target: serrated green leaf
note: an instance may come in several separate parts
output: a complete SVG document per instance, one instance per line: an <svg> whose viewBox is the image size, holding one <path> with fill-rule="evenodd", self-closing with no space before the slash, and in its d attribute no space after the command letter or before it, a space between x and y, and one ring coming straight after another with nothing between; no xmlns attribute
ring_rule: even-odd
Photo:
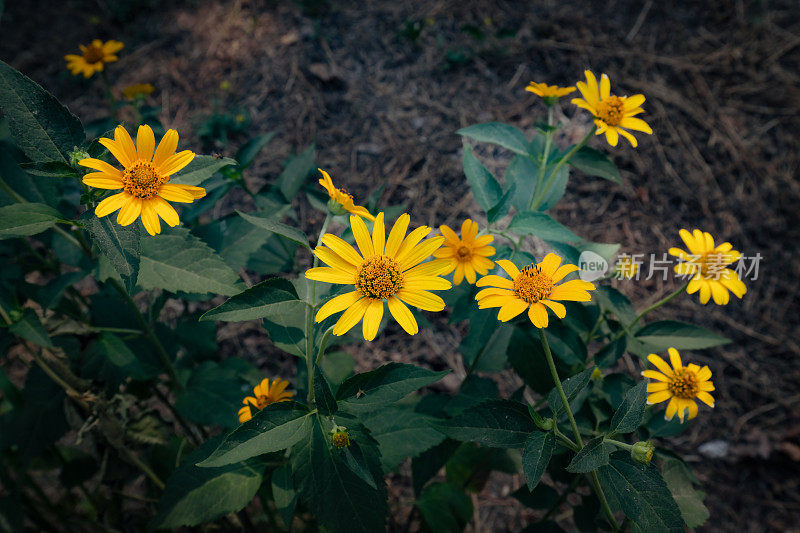
<svg viewBox="0 0 800 533"><path fill-rule="evenodd" d="M52 161L40 162L23 163L19 165L28 173L33 175L51 178L81 178L75 169L64 161Z"/></svg>
<svg viewBox="0 0 800 533"><path fill-rule="evenodd" d="M273 500L278 511L284 523L284 529L288 531L293 518L297 500L297 494L292 477L291 464L287 463L280 466L273 471L271 479L271 484Z"/></svg>
<svg viewBox="0 0 800 533"><path fill-rule="evenodd" d="M634 531L647 532L668 532L681 533L686 529L679 509L660 474L653 464L644 466L634 462L627 451L618 451L611 455L609 464L598 468L598 476L613 510L622 510L631 522Z"/></svg>
<svg viewBox="0 0 800 533"><path fill-rule="evenodd" d="M82 145L85 139L83 127L77 117L72 114L54 97L40 86L5 63L0 60L0 108L7 120L13 141L25 154L30 159L37 162L60 161L68 162L68 154L76 146Z"/></svg>
<svg viewBox="0 0 800 533"><path fill-rule="evenodd" d="M567 471L574 473L586 473L597 469L601 466L608 464L610 453L614 451L614 446L604 442L604 437L600 436L592 439L575 455L567 467Z"/></svg>
<svg viewBox="0 0 800 533"><path fill-rule="evenodd" d="M300 440L308 438L312 423L312 418L306 406L293 401L284 401L271 404L255 413L251 419L243 423L224 437L215 450L197 465L205 468L223 466L245 460L263 454L282 450L292 446Z"/></svg>
<svg viewBox="0 0 800 533"><path fill-rule="evenodd" d="M151 523L151 527L162 529L171 529L183 526L192 526L211 521L223 515L241 510L252 500L261 484L265 463L257 458L217 468L200 468L195 464L204 458L221 441L219 437L208 441L188 456L181 466L170 476L158 504L156 514Z"/></svg>
<svg viewBox="0 0 800 533"><path fill-rule="evenodd" d="M54 348L53 343L35 311L27 307L20 319L10 325L8 329L10 333L43 347L48 348Z"/></svg>
<svg viewBox="0 0 800 533"><path fill-rule="evenodd" d="M521 235L533 235L548 241L564 242L568 243L582 240L570 230L553 219L547 214L538 212L528 211L518 213L512 220L508 227L508 231L514 233Z"/></svg>
<svg viewBox="0 0 800 533"><path fill-rule="evenodd" d="M360 412L369 411L396 402L416 390L437 381L446 375L448 371L437 372L425 369L413 365L391 362L372 371L357 374L345 380L339 388L336 396L342 408L352 412Z"/></svg>
<svg viewBox="0 0 800 533"><path fill-rule="evenodd" d="M537 181L539 168L535 161L528 157L524 156L515 156L509 164L507 168L505 178L506 186L510 187L512 183L515 187L515 193L511 204L519 211L525 211L530 210Z"/></svg>
<svg viewBox="0 0 800 533"><path fill-rule="evenodd" d="M481 142L486 142L498 145L508 149L518 154L525 156L529 155L528 150L528 142L524 133L515 127L507 124L496 122L490 122L470 126L460 129L456 133L463 136L468 137Z"/></svg>
<svg viewBox="0 0 800 533"><path fill-rule="evenodd" d="M420 512L427 531L442 533L460 533L473 516L474 511L471 498L460 488L451 483L435 483L425 487L415 503Z"/></svg>
<svg viewBox="0 0 800 533"><path fill-rule="evenodd" d="M451 438L463 441L475 442L490 447L523 448L527 435L538 429L529 414L527 407L523 404L509 400L490 400L468 409L450 420L444 420L432 424L434 428Z"/></svg>
<svg viewBox="0 0 800 533"><path fill-rule="evenodd" d="M635 431L641 423L644 415L646 400L646 381L642 381L628 391L622 403L615 413L612 419L610 429L611 432L628 433Z"/></svg>
<svg viewBox="0 0 800 533"><path fill-rule="evenodd" d="M647 324L636 332L634 338L646 344L651 349L665 350L671 347L681 350L702 349L726 344L732 341L700 326L672 320L664 320Z"/></svg>
<svg viewBox="0 0 800 533"><path fill-rule="evenodd" d="M694 489L692 472L678 459L668 459L664 461L662 470L664 480L680 510L682 517L688 528L696 528L704 524L710 516L710 512L704 504L705 493Z"/></svg>
<svg viewBox="0 0 800 533"><path fill-rule="evenodd" d="M303 246L307 249L311 249L307 238L305 234L299 230L290 226L284 224L272 218L268 218L251 215L237 210L237 213L252 224L284 237Z"/></svg>
<svg viewBox="0 0 800 533"><path fill-rule="evenodd" d="M502 190L500 185L492 174L475 157L469 145L465 144L462 164L468 182L476 200L483 211L488 213L492 207L498 203L502 195Z"/></svg>
<svg viewBox="0 0 800 533"><path fill-rule="evenodd" d="M42 232L54 226L61 217L57 210L44 204L36 203L17 203L0 208L0 240L34 235Z"/></svg>
<svg viewBox="0 0 800 533"><path fill-rule="evenodd" d="M93 244L97 245L120 276L128 293L132 294L135 289L139 273L141 253L140 234L139 224L132 224L128 226L122 226L118 224L109 216L99 218L95 216L93 212L86 212L81 218L84 223L84 227L88 231Z"/></svg>
<svg viewBox="0 0 800 533"><path fill-rule="evenodd" d="M491 208L487 213L487 218L489 223L493 223L505 216L508 212L512 204L512 201L516 193L516 184L512 183L505 192L496 205Z"/></svg>
<svg viewBox="0 0 800 533"><path fill-rule="evenodd" d="M568 164L588 175L600 177L621 185L622 180L617 167L604 153L590 147L584 146L573 155L568 162Z"/></svg>
<svg viewBox="0 0 800 533"><path fill-rule="evenodd" d="M437 419L432 416L416 412L411 406L403 405L396 405L383 408L371 414L362 417L364 425L368 428L373 438L378 442L381 453L381 459L384 472L389 472L397 468L406 457L417 457L424 452L442 442L446 438L429 424Z"/></svg>
<svg viewBox="0 0 800 533"><path fill-rule="evenodd" d="M237 164L236 160L229 158L218 158L214 156L202 155L195 155L191 162L178 173L170 177L170 183L198 186L211 177L223 167Z"/></svg>
<svg viewBox="0 0 800 533"><path fill-rule="evenodd" d="M522 453L522 468L525 476L528 489L531 491L537 486L550 461L555 445L555 437L553 432L549 432L534 431L526 438Z"/></svg>
<svg viewBox="0 0 800 533"><path fill-rule="evenodd" d="M573 407L573 402L588 385L594 369L589 368L561 382L561 383L570 406L573 412L577 410ZM548 395L548 403L556 418L565 412L563 402L556 388L553 388Z"/></svg>
<svg viewBox="0 0 800 533"><path fill-rule="evenodd" d="M237 286L238 277L211 248L198 238L190 234L187 228L172 228L167 232L154 236L141 236L141 257L138 284L144 290L159 288L172 292L180 291L199 294L216 293L228 296L241 292Z"/></svg>
<svg viewBox="0 0 800 533"><path fill-rule="evenodd" d="M325 416L331 416L337 412L338 406L325 377L319 366L314 364L314 388L315 402L320 413Z"/></svg>
<svg viewBox="0 0 800 533"><path fill-rule="evenodd" d="M283 278L271 278L251 287L240 293L233 296L221 305L206 312L200 317L200 321L211 320L236 322L268 317L283 313L290 307L299 301L297 294L291 282Z"/></svg>
<svg viewBox="0 0 800 533"><path fill-rule="evenodd" d="M276 182L276 185L286 200L290 202L296 195L302 187L305 182L315 169L314 161L315 149L315 145L313 144L303 151L289 158L286 162L283 170Z"/></svg>

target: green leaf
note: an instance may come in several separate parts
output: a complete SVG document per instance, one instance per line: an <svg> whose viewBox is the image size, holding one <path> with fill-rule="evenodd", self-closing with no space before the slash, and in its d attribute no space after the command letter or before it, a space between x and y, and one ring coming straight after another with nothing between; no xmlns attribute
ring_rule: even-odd
<svg viewBox="0 0 800 533"><path fill-rule="evenodd" d="M527 148L528 142L523 132L516 128L507 124L494 122L473 125L459 130L458 129L457 134L482 142L486 142L498 145L508 149L518 154L525 156L530 155Z"/></svg>
<svg viewBox="0 0 800 533"><path fill-rule="evenodd" d="M492 174L475 158L469 145L465 145L463 156L463 168L468 182L476 200L483 211L488 213L493 206L497 205L502 195L502 190L500 185Z"/></svg>
<svg viewBox="0 0 800 533"><path fill-rule="evenodd" d="M40 233L54 226L61 217L58 211L46 205L38 203L17 203L0 208L0 240L33 235Z"/></svg>
<svg viewBox="0 0 800 533"><path fill-rule="evenodd" d="M626 325L630 324L635 318L636 312L631 302L626 296L616 289L606 285L601 285L595 293L596 298L603 308L608 310L616 316L618 320L622 321Z"/></svg>
<svg viewBox="0 0 800 533"><path fill-rule="evenodd" d="M178 173L170 177L170 183L198 186L208 179L212 177L217 171L226 166L238 164L235 160L230 158L218 158L214 156L202 155L195 155L191 162Z"/></svg>
<svg viewBox="0 0 800 533"><path fill-rule="evenodd" d="M610 431L620 433L629 433L635 431L643 421L646 399L646 381L642 381L628 391L622 403L615 413L611 422Z"/></svg>
<svg viewBox="0 0 800 533"><path fill-rule="evenodd" d="M544 189L548 180L552 180L543 198L539 201L539 205L535 206L536 211L545 211L555 206L561 199L565 193L569 177L569 171L567 167L563 166L558 169L558 173L555 177L551 177L553 168L552 166L546 173L541 185L541 189L537 189L537 194ZM529 207L524 208L529 210Z"/></svg>
<svg viewBox="0 0 800 533"><path fill-rule="evenodd" d="M29 308L26 308L21 318L9 326L9 332L33 343L46 348L54 348L53 343L35 311Z"/></svg>
<svg viewBox="0 0 800 533"><path fill-rule="evenodd" d="M255 413L251 419L241 424L224 438L210 456L197 465L203 467L217 467L239 462L263 454L279 451L292 446L302 439L308 439L312 423L312 418L307 407L294 401L284 401L271 404Z"/></svg>
<svg viewBox="0 0 800 533"><path fill-rule="evenodd" d="M68 153L78 146L82 145L85 139L84 131L79 119L72 114L54 97L40 86L5 63L0 60L0 108L8 122L12 140L34 162L68 161Z"/></svg>
<svg viewBox="0 0 800 533"><path fill-rule="evenodd" d="M138 224L132 224L128 226L122 226L118 224L109 216L98 218L92 213L86 212L82 219L92 241L106 257L120 276L128 293L132 294L135 289L138 278L141 258L140 230Z"/></svg>
<svg viewBox="0 0 800 533"><path fill-rule="evenodd" d="M236 285L238 277L211 248L198 238L190 234L187 228L174 228L157 236L141 236L141 258L138 283L143 290L159 288L172 292L181 291L200 294L215 293L229 296L241 292Z"/></svg>
<svg viewBox="0 0 800 533"><path fill-rule="evenodd" d="M289 202L294 198L308 178L315 169L314 161L315 147L313 143L305 150L289 158L286 163L284 169L276 181L276 185L281 192L284 198Z"/></svg>
<svg viewBox="0 0 800 533"><path fill-rule="evenodd" d="M525 441L522 453L522 468L525 476L528 489L531 491L537 486L550 461L555 445L555 440L554 433L549 431L548 432L534 431L529 435Z"/></svg>
<svg viewBox="0 0 800 533"><path fill-rule="evenodd" d="M705 493L694 489L692 482L696 482L692 473L682 461L675 459L668 459L663 462L662 472L664 480L680 510L684 523L690 528L696 528L704 524L710 516L710 512L704 504Z"/></svg>
<svg viewBox="0 0 800 533"><path fill-rule="evenodd" d="M574 413L573 402L588 385L594 368L587 369L582 372L561 382L568 401ZM563 402L556 388L553 388L548 396L548 404L556 417L565 412Z"/></svg>
<svg viewBox="0 0 800 533"><path fill-rule="evenodd" d="M354 412L366 412L396 402L416 390L437 381L450 371L436 372L408 364L392 362L371 371L357 374L345 380L339 388L336 396L341 408Z"/></svg>
<svg viewBox="0 0 800 533"><path fill-rule="evenodd" d="M264 318L280 314L300 300L291 282L282 277L271 278L251 287L240 293L231 297L221 305L206 312L200 317L200 321L211 320L235 322Z"/></svg>
<svg viewBox="0 0 800 533"><path fill-rule="evenodd" d="M465 364L469 367L480 356L476 369L474 370L484 372L498 372L503 370L506 360L506 351L514 330L513 325L506 323L497 323L497 310L476 310L469 318L469 333L462 339L459 349L464 358Z"/></svg>
<svg viewBox="0 0 800 533"><path fill-rule="evenodd" d="M285 463L274 470L271 479L271 485L273 500L278 511L284 523L284 529L289 532L297 501L297 494L292 477L291 463Z"/></svg>
<svg viewBox="0 0 800 533"><path fill-rule="evenodd" d="M600 368L608 368L615 364L620 359L625 352L627 347L627 338L625 335L614 341L600 348L595 355L594 360L596 365Z"/></svg>
<svg viewBox="0 0 800 533"><path fill-rule="evenodd" d="M403 405L396 405L383 408L371 414L362 417L363 422L379 445L381 453L381 460L384 473L396 469L406 457L417 457L427 450L439 444L444 440L444 436L429 424L436 419L432 416L416 412L411 406Z"/></svg>
<svg viewBox="0 0 800 533"><path fill-rule="evenodd" d="M582 240L570 230L553 219L548 214L537 212L528 211L518 213L512 220L508 227L508 231L514 233L521 235L534 235L544 240L560 242L574 242Z"/></svg>
<svg viewBox="0 0 800 533"><path fill-rule="evenodd" d="M240 168L244 169L250 166L257 155L274 137L278 131L275 130L262 135L257 136L248 140L236 153L236 159Z"/></svg>
<svg viewBox="0 0 800 533"><path fill-rule="evenodd" d="M98 337L88 352L81 372L98 377L107 382L112 389L116 388L128 377L135 380L145 379L151 377L131 349L118 337L111 333L103 332Z"/></svg>
<svg viewBox="0 0 800 533"><path fill-rule="evenodd" d="M537 429L529 414L527 407L523 404L509 400L491 400L465 410L453 419L438 422L433 425L436 429L449 437L462 441L469 441L492 447L520 448L524 446L528 434Z"/></svg>
<svg viewBox="0 0 800 533"><path fill-rule="evenodd" d="M608 464L610 453L614 451L614 446L604 442L604 436L600 436L592 439L575 455L567 467L567 471L574 473L586 473L597 469L601 466Z"/></svg>
<svg viewBox="0 0 800 533"><path fill-rule="evenodd" d="M569 159L568 164L588 175L600 177L621 185L622 180L617 167L604 153L592 148L584 146Z"/></svg>
<svg viewBox="0 0 800 533"><path fill-rule="evenodd" d="M489 223L493 223L505 216L508 212L512 204L512 200L514 199L516 191L516 184L512 183L500 199L497 204L490 209L487 213L487 218Z"/></svg>
<svg viewBox="0 0 800 533"><path fill-rule="evenodd" d="M162 529L171 529L183 526L192 526L211 521L223 515L241 510L252 500L261 484L265 465L260 458L216 468L200 468L195 464L204 458L219 443L220 437L208 441L188 456L183 463L168 479L150 527Z"/></svg>
<svg viewBox="0 0 800 533"><path fill-rule="evenodd" d="M426 531L441 533L461 533L473 515L474 511L471 498L460 488L451 483L433 483L425 488L415 503L420 512Z"/></svg>
<svg viewBox="0 0 800 533"><path fill-rule="evenodd" d="M19 165L28 173L33 175L51 178L73 178L77 179L81 177L75 169L64 161L49 161L45 162L41 162L23 163Z"/></svg>
<svg viewBox="0 0 800 533"><path fill-rule="evenodd" d="M176 402L177 410L185 417L193 421L206 425L218 425L228 428L237 424L236 413L242 406L242 388L245 382L239 375L238 369L231 364L229 359L221 363L206 361L193 370L185 387L179 392Z"/></svg>
<svg viewBox="0 0 800 533"><path fill-rule="evenodd" d="M700 326L672 320L664 320L647 324L635 333L634 337L654 349L665 350L671 346L679 350L687 350L702 349L726 344L732 341Z"/></svg>
<svg viewBox="0 0 800 533"><path fill-rule="evenodd" d="M315 402L320 413L325 416L332 416L337 412L338 406L325 377L319 366L314 363L314 388Z"/></svg>
<svg viewBox="0 0 800 533"><path fill-rule="evenodd" d="M272 218L268 218L251 215L237 210L237 213L250 223L267 230L287 238L303 246L307 249L311 250L308 240L305 234L299 230L290 226L284 224Z"/></svg>
<svg viewBox="0 0 800 533"><path fill-rule="evenodd" d="M264 318L263 325L267 331L270 339L276 347L290 354L305 358L307 315L309 307L306 302L298 300L293 302L288 302L280 307L280 313L272 314Z"/></svg>
<svg viewBox="0 0 800 533"><path fill-rule="evenodd" d="M617 451L611 455L609 464L598 468L598 476L613 510L622 510L632 523L633 531L648 532L668 532L683 533L685 527L678 507L655 466L651 464L645 467L634 462L627 451Z"/></svg>
<svg viewBox="0 0 800 533"><path fill-rule="evenodd" d="M515 156L507 168L505 178L506 186L510 187L512 183L515 187L515 192L512 204L518 211L530 211L539 171L539 167L534 160L529 157L521 156Z"/></svg>

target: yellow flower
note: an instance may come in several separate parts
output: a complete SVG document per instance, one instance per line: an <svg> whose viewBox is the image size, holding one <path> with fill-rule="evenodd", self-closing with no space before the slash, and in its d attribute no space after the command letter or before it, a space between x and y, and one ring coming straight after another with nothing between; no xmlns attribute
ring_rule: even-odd
<svg viewBox="0 0 800 533"><path fill-rule="evenodd" d="M547 328L549 321L547 308L551 309L560 319L566 316L566 306L554 300L571 301L591 301L591 296L587 291L596 289L592 283L576 279L557 284L567 275L580 269L576 266L568 264L560 266L561 258L555 254L549 252L540 263L527 266L520 271L511 261L498 259L497 263L512 279L494 275L483 276L477 283L477 287L489 287L478 292L476 298L480 309L499 307L498 320L505 322L515 317L527 309L529 318L536 328Z"/></svg>
<svg viewBox="0 0 800 533"><path fill-rule="evenodd" d="M576 90L575 86L565 87L560 87L556 85L549 86L545 83L530 82L525 90L535 94L543 98L559 98L568 95Z"/></svg>
<svg viewBox="0 0 800 533"><path fill-rule="evenodd" d="M88 46L80 45L81 55L71 54L64 56L67 62L67 67L73 75L83 74L85 78L91 77L94 73L103 71L105 65L118 60L116 53L120 51L125 45L119 41L111 40L104 43L100 39L95 39Z"/></svg>
<svg viewBox="0 0 800 533"><path fill-rule="evenodd" d="M320 185L324 187L328 193L331 200L337 204L345 211L368 219L374 222L376 218L369 213L365 207L354 205L354 198L344 190L335 187L329 174L321 169L317 169L322 173L323 177L318 180Z"/></svg>
<svg viewBox="0 0 800 533"><path fill-rule="evenodd" d="M257 411L262 409L268 405L273 403L287 401L293 398L296 393L284 390L289 386L289 381L275 378L270 386L270 379L265 379L258 385L254 387L254 397L250 396L244 398L243 403L245 406L238 411L238 418L240 423L246 422L252 418L253 408Z"/></svg>
<svg viewBox="0 0 800 533"><path fill-rule="evenodd" d="M708 366L700 367L694 363L683 367L679 353L675 348L668 348L672 369L660 356L653 354L648 355L648 361L661 371L647 370L642 372L642 376L655 380L648 383L647 388L648 395L647 404L654 404L669 400L664 419L671 420L677 412L682 424L685 413L688 409L688 419L692 419L698 414L698 407L695 398L714 408L714 398L708 393L716 389L710 380L712 374Z"/></svg>
<svg viewBox="0 0 800 533"><path fill-rule="evenodd" d="M205 189L194 186L168 183L171 175L183 169L196 155L188 149L175 154L178 142L178 133L172 129L168 130L156 149L153 131L148 125L138 127L136 146L126 130L121 126L116 127L114 140L100 137L99 141L120 162L125 170L120 170L101 160L92 158L82 159L79 164L97 171L85 175L82 182L92 187L111 190L124 188L123 192L109 196L99 203L95 209L96 216L103 217L119 209L117 221L120 225L126 226L132 223L141 215L142 223L149 234L154 235L161 232L160 216L170 227L179 224L179 217L175 209L166 201L189 203L206 195Z"/></svg>
<svg viewBox="0 0 800 533"><path fill-rule="evenodd" d="M489 269L494 268L494 262L486 258L495 254L495 249L488 245L495 238L491 235L486 235L476 238L479 230L478 224L467 218L463 223L461 229L461 238L450 228L445 225L440 226L440 230L445 238L444 246L433 253L434 257L448 260L449 264L448 269L441 274L447 274L455 270L453 281L454 285L459 285L465 276L469 284L476 283L476 272L481 275L486 275Z"/></svg>
<svg viewBox="0 0 800 533"><path fill-rule="evenodd" d="M138 83L126 87L122 90L123 96L129 100L132 100L138 97L151 95L155 91L155 87L151 84L147 83Z"/></svg>
<svg viewBox="0 0 800 533"><path fill-rule="evenodd" d="M350 215L350 225L360 253L344 240L331 234L324 234L321 241L324 246L317 246L314 254L330 267L314 267L304 273L308 279L330 283L353 285L355 290L335 297L327 301L317 312L316 321L321 322L333 314L344 311L333 328L333 335L344 335L363 318L363 336L370 341L375 338L384 313L384 300L388 305L389 311L406 332L414 336L418 331L418 324L406 304L428 311L442 311L446 305L440 297L428 291L451 289L452 283L438 276L449 266L447 261L438 260L422 263L444 242L444 236L422 240L433 230L425 225L405 235L411 219L407 214L400 215L386 239L383 213L378 213L371 236L362 218Z"/></svg>
<svg viewBox="0 0 800 533"><path fill-rule="evenodd" d="M589 111L594 116L598 135L605 133L608 143L612 146L617 146L620 134L629 140L634 148L638 145L636 138L625 129L652 134L652 129L647 123L634 116L645 111L640 107L645 100L644 95L638 94L627 97L623 96L610 95L610 80L606 74L602 74L599 86L594 74L586 69L585 74L587 79L586 83L578 82L576 86L584 98L574 98L570 102Z"/></svg>
<svg viewBox="0 0 800 533"><path fill-rule="evenodd" d="M741 255L738 251L732 249L732 245L726 242L715 247L714 238L708 233L696 229L691 233L685 229L681 229L679 233L690 253L675 247L669 249L669 253L685 261L675 266L675 274L687 276L693 275L687 289L687 293L692 294L699 291L700 303L705 304L713 297L715 304L726 305L729 301L729 291L741 299L746 292L746 287L739 277L738 273L726 267L732 263L738 261Z"/></svg>

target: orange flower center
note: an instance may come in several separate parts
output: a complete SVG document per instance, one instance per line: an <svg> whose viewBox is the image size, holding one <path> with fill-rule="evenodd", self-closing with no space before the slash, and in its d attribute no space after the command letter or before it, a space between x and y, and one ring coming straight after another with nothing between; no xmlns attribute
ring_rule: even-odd
<svg viewBox="0 0 800 533"><path fill-rule="evenodd" d="M697 379L694 373L685 368L682 368L674 371L674 376L672 380L668 385L668 389L675 397L683 399L692 399L697 395L698 389Z"/></svg>
<svg viewBox="0 0 800 533"><path fill-rule="evenodd" d="M707 279L713 279L718 280L727 264L725 254L712 251L703 254L696 258L694 261L698 266L702 276Z"/></svg>
<svg viewBox="0 0 800 533"><path fill-rule="evenodd" d="M524 268L514 281L514 292L517 297L527 302L532 304L546 298L551 292L553 288L553 280L548 276L542 272L538 266L532 264Z"/></svg>
<svg viewBox="0 0 800 533"><path fill-rule="evenodd" d="M105 58L105 54L102 48L94 45L95 44L91 44L86 47L83 53L84 60L88 63L95 63L100 62Z"/></svg>
<svg viewBox="0 0 800 533"><path fill-rule="evenodd" d="M268 395L264 396L265 395L261 395L256 397L258 409L260 410L267 406L268 405L275 402Z"/></svg>
<svg viewBox="0 0 800 533"><path fill-rule="evenodd" d="M333 433L332 438L332 442L333 446L340 449L350 446L350 439L349 435L347 431L338 431Z"/></svg>
<svg viewBox="0 0 800 533"><path fill-rule="evenodd" d="M364 296L375 299L388 299L402 289L404 280L401 269L394 259L384 256L376 256L364 260L356 275L355 285L361 292Z"/></svg>
<svg viewBox="0 0 800 533"><path fill-rule="evenodd" d="M138 161L133 165L126 169L123 174L123 180L124 190L136 198L145 199L156 197L161 187L168 179L161 176L157 173L155 166L150 162Z"/></svg>
<svg viewBox="0 0 800 533"><path fill-rule="evenodd" d="M458 261L463 262L467 262L471 261L472 257L472 250L469 246L461 245L456 251L455 255Z"/></svg>
<svg viewBox="0 0 800 533"><path fill-rule="evenodd" d="M618 126L622 120L624 115L624 99L613 95L601 101L598 105L598 118L610 126Z"/></svg>

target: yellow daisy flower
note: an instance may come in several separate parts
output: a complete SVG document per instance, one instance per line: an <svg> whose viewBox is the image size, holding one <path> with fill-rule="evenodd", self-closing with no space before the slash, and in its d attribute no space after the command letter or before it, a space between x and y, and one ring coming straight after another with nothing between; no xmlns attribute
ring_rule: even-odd
<svg viewBox="0 0 800 533"><path fill-rule="evenodd" d="M253 410L257 411L262 409L268 405L273 403L287 401L293 398L296 393L284 390L289 386L289 381L276 378L270 385L270 380L265 378L260 384L254 387L254 396L249 396L243 399L244 406L238 412L238 418L240 423L246 422L252 418Z"/></svg>
<svg viewBox="0 0 800 533"><path fill-rule="evenodd" d="M466 218L461 227L461 238L450 228L446 224L439 227L445 239L444 245L433 253L434 257L448 260L449 264L448 269L441 274L448 274L454 270L453 283L458 286L465 276L469 284L474 284L476 280L476 272L481 275L486 275L489 269L494 268L494 262L486 258L495 254L495 248L487 245L495 238L491 235L477 236L479 229L478 223Z"/></svg>
<svg viewBox="0 0 800 533"><path fill-rule="evenodd" d="M154 235L161 232L160 216L170 227L179 224L179 217L175 209L166 201L190 203L207 195L205 189L194 186L168 183L169 177L189 164L195 155L192 151L185 150L175 154L178 142L178 133L172 129L167 131L156 148L154 133L148 125L138 127L136 145L124 127L118 126L115 131L114 139L100 138L99 142L120 162L125 170L120 170L102 160L91 158L81 160L78 164L98 171L86 174L82 182L92 187L111 190L124 189L120 193L107 197L95 207L95 216L102 217L118 210L117 222L124 226L131 224L141 215L142 223L149 234Z"/></svg>
<svg viewBox="0 0 800 533"><path fill-rule="evenodd" d="M354 205L354 200L352 195L348 194L345 190L336 188L333 184L331 177L325 170L317 169L322 173L323 177L318 180L319 184L325 188L329 195L330 199L341 207L345 211L368 219L374 222L376 218L364 207Z"/></svg>
<svg viewBox="0 0 800 533"><path fill-rule="evenodd" d="M669 253L685 261L675 266L674 270L678 275L693 276L687 288L687 293L692 294L699 291L700 303L705 304L713 297L714 302L719 305L726 305L729 301L729 291L741 299L746 292L746 287L739 277L738 273L725 267L737 261L742 255L737 251L732 249L732 245L727 242L715 246L714 238L708 233L696 229L691 233L685 229L681 229L679 233L690 252L674 247L669 249Z"/></svg>
<svg viewBox="0 0 800 533"><path fill-rule="evenodd" d="M478 292L476 298L480 309L499 307L498 320L505 322L515 317L527 309L529 318L536 328L547 328L549 321L547 308L551 309L560 319L566 316L566 306L554 300L571 301L591 301L591 296L587 291L596 289L593 283L576 279L557 284L567 275L580 269L576 266L569 264L560 265L562 259L554 253L548 253L540 263L527 266L520 271L511 261L498 259L497 263L512 279L508 279L497 275L483 276L477 283L477 287L489 287Z"/></svg>
<svg viewBox="0 0 800 533"><path fill-rule="evenodd" d="M98 39L94 39L88 46L80 45L81 55L69 54L64 57L67 62L67 67L73 75L83 74L85 78L91 77L94 73L103 71L105 65L118 60L116 53L120 51L125 45L118 41L110 40L105 43Z"/></svg>
<svg viewBox="0 0 800 533"><path fill-rule="evenodd" d="M694 399L702 401L710 407L714 408L714 398L708 393L716 389L710 379L712 374L708 366L700 367L695 364L690 364L684 367L678 351L674 348L668 348L672 368L659 355L653 354L648 355L648 361L661 371L646 370L641 373L644 377L656 380L648 383L647 388L648 395L647 404L654 404L669 400L664 419L671 420L677 412L682 424L684 421L685 412L688 411L688 420L694 419L698 412L698 406Z"/></svg>
<svg viewBox="0 0 800 533"><path fill-rule="evenodd" d="M122 91L123 95L127 100L132 100L140 96L149 96L155 91L155 87L151 84L147 83L138 83L125 87Z"/></svg>
<svg viewBox="0 0 800 533"><path fill-rule="evenodd" d="M575 91L576 87L572 86L568 87L560 87L556 85L551 86L544 83L530 82L525 90L543 98L559 98L567 95Z"/></svg>
<svg viewBox="0 0 800 533"><path fill-rule="evenodd" d="M406 304L428 311L442 311L445 306L443 299L428 291L451 289L452 283L438 276L447 268L449 261L437 260L422 263L444 242L444 236L422 240L433 230L425 225L405 235L411 219L407 214L400 215L386 239L383 213L378 213L371 236L362 218L354 215L350 217L350 224L360 253L344 240L331 234L324 234L320 242L325 246L317 246L314 254L330 267L313 267L304 273L308 279L329 283L353 285L355 290L335 297L327 301L317 312L315 321L320 322L333 314L344 311L333 328L333 335L344 335L363 318L363 336L368 341L375 339L384 311L384 300L388 305L389 311L406 332L414 336L418 331L418 325Z"/></svg>
<svg viewBox="0 0 800 533"><path fill-rule="evenodd" d="M638 145L636 138L625 129L652 134L652 129L647 123L634 116L644 112L640 106L645 100L644 95L638 94L627 97L610 95L610 80L606 74L602 74L599 85L594 74L586 69L585 74L588 82L577 82L577 87L584 98L572 98L571 103L589 111L594 116L598 135L605 133L608 143L612 146L617 146L620 134L629 140L634 148Z"/></svg>

